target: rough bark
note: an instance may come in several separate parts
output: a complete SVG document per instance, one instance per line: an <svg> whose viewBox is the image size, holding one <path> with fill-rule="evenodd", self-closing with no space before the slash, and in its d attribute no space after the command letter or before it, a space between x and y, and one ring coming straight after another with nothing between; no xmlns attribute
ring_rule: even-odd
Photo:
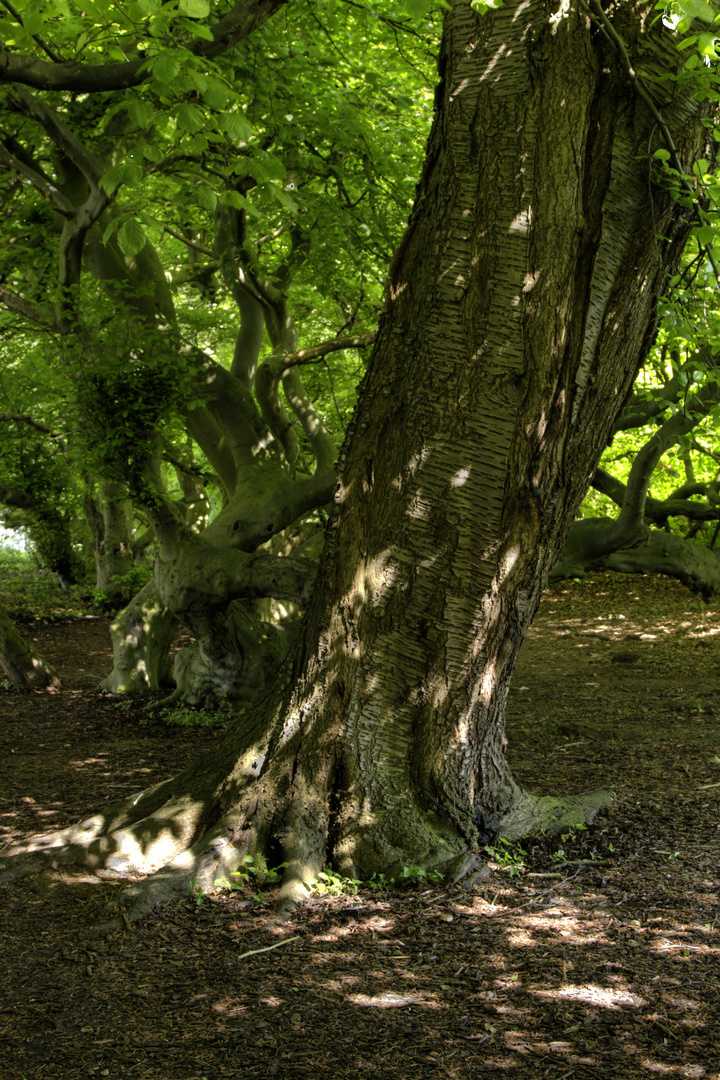
<svg viewBox="0 0 720 1080"><path fill-rule="evenodd" d="M34 690L50 688L56 689L60 688L60 680L52 667L17 630L5 609L0 609L0 667L9 681L18 690Z"/></svg>
<svg viewBox="0 0 720 1080"><path fill-rule="evenodd" d="M125 894L133 914L194 878L204 888L236 868L245 851L281 851L288 863L282 901L296 900L329 857L344 872L363 877L410 863L447 868L489 835L513 836L589 817L608 801L607 793L565 800L532 796L516 784L505 761L504 708L513 664L582 495L653 337L656 303L687 235L687 223L667 192L650 188L646 154L654 148L655 120L631 92L607 40L590 28L583 10L549 8L538 0L478 17L467 3L456 0L446 17L435 119L409 228L391 269L387 304L343 455L321 569L292 662L260 705L208 756L181 775L70 830L37 841L25 849L125 870L165 869ZM628 2L614 9L613 18L636 66L650 72L672 70L680 60L649 5ZM699 105L678 91L666 115L684 161L704 147Z"/></svg>

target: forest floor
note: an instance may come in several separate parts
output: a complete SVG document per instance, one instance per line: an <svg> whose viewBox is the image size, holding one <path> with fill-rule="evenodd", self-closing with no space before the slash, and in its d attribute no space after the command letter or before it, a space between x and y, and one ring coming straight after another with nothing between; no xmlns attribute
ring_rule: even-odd
<svg viewBox="0 0 720 1080"><path fill-rule="evenodd" d="M494 851L490 876L471 889L433 883L311 899L289 924L271 922L271 885L167 904L130 929L102 938L87 935L119 884L87 874L49 872L0 889L0 1080L69 1080L90 1077L130 1080L215 1080L250 1077L386 1078L491 1077L524 1080L720 1078L720 607L708 608L666 579L603 575L549 589L516 671L510 704L509 753L517 774L534 792L555 793L610 787L617 802L590 828ZM217 729L149 723L137 704L100 696L96 688L110 661L107 619L90 618L29 623L23 627L65 680L62 692L24 695L0 691L0 842L72 822L177 770L218 736Z"/></svg>

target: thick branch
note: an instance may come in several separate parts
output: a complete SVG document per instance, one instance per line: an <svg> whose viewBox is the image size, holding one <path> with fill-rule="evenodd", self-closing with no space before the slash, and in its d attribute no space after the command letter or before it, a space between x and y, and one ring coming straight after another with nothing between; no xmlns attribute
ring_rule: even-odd
<svg viewBox="0 0 720 1080"><path fill-rule="evenodd" d="M645 504L645 518L663 526L670 516L681 516L698 521L717 520L720 516L720 506L705 503L693 502L688 496L693 495L702 495L710 499L717 498L718 486L716 482L686 485L674 492L664 501L648 495ZM611 498L620 508L625 503L627 486L604 469L598 468L592 480L592 487Z"/></svg>
<svg viewBox="0 0 720 1080"><path fill-rule="evenodd" d="M0 57L0 82L23 84L41 90L67 90L79 92L100 92L126 89L140 84L151 77L152 62L143 57L125 62L97 65L74 62L64 63L52 63L29 56L4 52ZM229 13L212 27L213 40L198 39L189 49L195 55L214 59L245 38L283 6L285 0L240 0Z"/></svg>
<svg viewBox="0 0 720 1080"><path fill-rule="evenodd" d="M720 387L715 383L710 383L688 399L684 411L679 411L667 420L644 445L636 456L628 478L626 496L616 524L618 535L618 547L631 546L634 538L641 533L649 484L653 473L662 455L684 435L688 433L717 404L720 397Z"/></svg>
<svg viewBox="0 0 720 1080"><path fill-rule="evenodd" d="M53 182L41 173L32 168L29 164L10 152L4 142L0 140L0 160L13 171L29 180L54 207L58 212L64 215L71 214L74 208L72 204L58 189Z"/></svg>
<svg viewBox="0 0 720 1080"><path fill-rule="evenodd" d="M35 503L31 496L24 490L0 483L0 503L19 509L27 510L31 510L35 508Z"/></svg>
<svg viewBox="0 0 720 1080"><path fill-rule="evenodd" d="M28 414L18 413L2 413L0 416L0 422L16 422L26 424L45 434L47 434L56 439L61 437L49 427L43 423L36 420Z"/></svg>
<svg viewBox="0 0 720 1080"><path fill-rule="evenodd" d="M54 313L26 299L5 285L0 284L0 302L10 311L39 325L48 330L54 331L58 328Z"/></svg>
<svg viewBox="0 0 720 1080"><path fill-rule="evenodd" d="M105 170L104 164L92 155L56 112L24 88L17 88L15 92L8 100L11 108L15 111L40 124L55 144L81 171L92 188L96 187Z"/></svg>

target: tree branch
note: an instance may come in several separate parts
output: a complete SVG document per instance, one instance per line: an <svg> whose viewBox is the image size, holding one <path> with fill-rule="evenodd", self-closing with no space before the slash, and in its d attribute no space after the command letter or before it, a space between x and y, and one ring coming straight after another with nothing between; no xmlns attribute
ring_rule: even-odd
<svg viewBox="0 0 720 1080"><path fill-rule="evenodd" d="M36 420L28 414L16 413L2 413L0 416L0 422L16 422L26 424L45 434L47 434L54 438L59 438L61 437L48 426Z"/></svg>
<svg viewBox="0 0 720 1080"><path fill-rule="evenodd" d="M47 177L33 168L10 151L4 142L0 140L0 161L4 162L10 169L29 180L54 207L60 214L67 215L73 212L72 204Z"/></svg>
<svg viewBox="0 0 720 1080"><path fill-rule="evenodd" d="M214 253L210 250L185 237L170 227L166 225L163 227L163 231L167 233L187 246L207 256L212 260L216 259Z"/></svg>
<svg viewBox="0 0 720 1080"><path fill-rule="evenodd" d="M720 399L720 387L715 383L710 383L688 399L683 410L676 413L665 422L644 445L636 456L629 474L626 494L621 511L616 523L618 535L629 537L636 535L641 531L646 511L647 493L652 475L662 455L682 437L695 427L702 417L706 416ZM629 546L630 540L617 545Z"/></svg>
<svg viewBox="0 0 720 1080"><path fill-rule="evenodd" d="M103 174L106 170L104 164L92 155L56 112L28 91L20 87L7 100L13 110L40 124L47 134L63 153L80 169L91 188L96 189Z"/></svg>
<svg viewBox="0 0 720 1080"><path fill-rule="evenodd" d="M51 60L56 64L63 63L62 58L51 49L44 40L39 35L31 34L32 38ZM2 0L3 5L24 30L24 23L20 14L8 0Z"/></svg>
<svg viewBox="0 0 720 1080"><path fill-rule="evenodd" d="M680 516L697 521L717 520L720 516L720 506L706 503L693 502L688 496L693 495L702 495L711 500L717 496L720 485L714 481L702 484L685 485L674 492L664 501L648 495L645 504L645 518L662 527L670 517ZM608 497L621 508L627 496L626 485L602 468L598 468L595 473L591 482L591 486Z"/></svg>
<svg viewBox="0 0 720 1080"><path fill-rule="evenodd" d="M152 76L152 61L142 56L130 61L108 64L94 65L75 62L49 62L30 56L3 52L0 56L0 82L22 84L40 90L66 90L78 92L101 92L125 89L139 85ZM197 39L189 49L195 55L214 59L247 37L282 7L287 0L238 0L230 12L211 27L213 40Z"/></svg>
<svg viewBox="0 0 720 1080"><path fill-rule="evenodd" d="M33 302L26 299L3 284L0 284L0 301L8 310L33 322L50 331L58 330L57 322L53 314Z"/></svg>
<svg viewBox="0 0 720 1080"><path fill-rule="evenodd" d="M16 488L0 483L0 502L18 509L32 510L35 506L35 502L29 494L21 489Z"/></svg>
<svg viewBox="0 0 720 1080"><path fill-rule="evenodd" d="M286 354L282 359L283 368L289 368L306 363L314 362L333 352L353 348L365 348L372 345L377 335L377 330L365 333L335 338L324 343L295 352Z"/></svg>

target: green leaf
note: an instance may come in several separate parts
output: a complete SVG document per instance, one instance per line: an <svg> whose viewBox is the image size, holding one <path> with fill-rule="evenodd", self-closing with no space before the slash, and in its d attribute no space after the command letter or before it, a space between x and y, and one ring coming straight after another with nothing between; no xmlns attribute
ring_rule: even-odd
<svg viewBox="0 0 720 1080"><path fill-rule="evenodd" d="M179 0L179 9L180 13L190 18L199 19L206 18L210 12L210 5L208 0Z"/></svg>
<svg viewBox="0 0 720 1080"><path fill-rule="evenodd" d="M140 128L146 128L151 125L154 117L155 111L152 105L149 101L142 99L133 99L128 104L128 113L133 123Z"/></svg>
<svg viewBox="0 0 720 1080"><path fill-rule="evenodd" d="M206 88L202 91L204 100L208 107L219 111L225 109L230 98L230 91L228 87L218 79L211 77L206 77Z"/></svg>
<svg viewBox="0 0 720 1080"><path fill-rule="evenodd" d="M214 191L210 188L206 186L200 186L196 192L197 202L205 209L211 212L215 210L217 203L217 197Z"/></svg>
<svg viewBox="0 0 720 1080"><path fill-rule="evenodd" d="M194 35L199 38L210 41L214 41L214 37L210 29L201 24L196 23L193 28Z"/></svg>
<svg viewBox="0 0 720 1080"><path fill-rule="evenodd" d="M415 19L420 19L424 17L433 5L436 0L404 0L404 5L410 16Z"/></svg>
<svg viewBox="0 0 720 1080"><path fill-rule="evenodd" d="M106 245L114 233L121 225L123 221L123 217L118 217L113 219L104 231L102 239L103 245Z"/></svg>
<svg viewBox="0 0 720 1080"><path fill-rule="evenodd" d="M129 218L121 227L118 232L118 243L121 250L124 254L130 257L137 255L144 247L146 243L146 237L143 229L134 218Z"/></svg>
<svg viewBox="0 0 720 1080"><path fill-rule="evenodd" d="M248 142L252 135L252 127L242 112L232 112L222 118L221 126L228 136L234 142Z"/></svg>
<svg viewBox="0 0 720 1080"><path fill-rule="evenodd" d="M219 202L223 205L227 205L239 210L245 209L247 200L240 193L234 190L228 190L220 194Z"/></svg>
<svg viewBox="0 0 720 1080"><path fill-rule="evenodd" d="M190 104L184 103L179 106L176 115L177 127L193 134L202 128L205 119L203 111L197 106Z"/></svg>
<svg viewBox="0 0 720 1080"><path fill-rule="evenodd" d="M671 157L671 153L667 149L661 148L654 152L653 157L660 160L664 161L668 161Z"/></svg>
<svg viewBox="0 0 720 1080"><path fill-rule="evenodd" d="M712 242L714 235L714 230L709 224L693 230L693 233L700 244L705 245L709 244Z"/></svg>
<svg viewBox="0 0 720 1080"><path fill-rule="evenodd" d="M131 186L138 183L142 178L142 169L136 164L132 162L121 162L114 166L101 178L100 183L102 187L109 195L113 194L122 183Z"/></svg>
<svg viewBox="0 0 720 1080"><path fill-rule="evenodd" d="M713 34L709 33L704 33L699 36L698 45L698 52L702 55L707 57L712 60L718 58L716 46L719 39Z"/></svg>
<svg viewBox="0 0 720 1080"><path fill-rule="evenodd" d="M171 83L179 75L181 68L180 62L175 55L165 52L155 57L152 62L152 71L154 76L164 83Z"/></svg>
<svg viewBox="0 0 720 1080"><path fill-rule="evenodd" d="M271 194L280 204L284 208L292 212L297 212L298 207L294 200L287 194L283 188L276 184L271 183L267 185L267 189Z"/></svg>
<svg viewBox="0 0 720 1080"><path fill-rule="evenodd" d="M28 36L37 35L45 35L45 30L44 21L39 11L29 11L24 14L23 19L24 29Z"/></svg>
<svg viewBox="0 0 720 1080"><path fill-rule="evenodd" d="M712 5L703 0L682 0L679 5L688 17L692 19L699 19L710 22L714 20L716 12Z"/></svg>

